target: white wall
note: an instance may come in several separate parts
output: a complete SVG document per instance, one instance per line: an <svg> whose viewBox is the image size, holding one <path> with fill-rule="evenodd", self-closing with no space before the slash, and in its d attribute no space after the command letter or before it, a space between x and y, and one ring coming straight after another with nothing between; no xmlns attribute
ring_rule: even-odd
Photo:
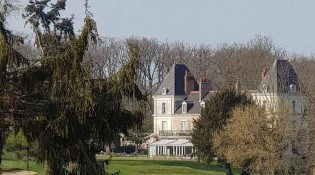
<svg viewBox="0 0 315 175"><path fill-rule="evenodd" d="M199 117L199 114L174 114L175 112L175 102L184 100L187 96L184 96L164 95L155 95L157 96L153 96L154 104L154 115L153 113L154 121L154 134L158 135L161 130L162 130L162 121L166 121L167 125L165 129L166 130L180 130L180 123L183 121L187 121L188 128L191 130L193 125L192 124L193 119ZM162 110L162 104L165 103L165 112L163 115Z"/></svg>
<svg viewBox="0 0 315 175"><path fill-rule="evenodd" d="M307 104L307 100L306 97L296 93L292 93L283 95L280 96L274 93L253 93L252 96L253 99L258 105L263 106L265 100L266 109L271 109L276 110L279 105L281 102L282 101L286 103L290 108L291 106L292 113L293 111L293 100L295 103L294 115L298 117L299 116L301 116L305 109Z"/></svg>

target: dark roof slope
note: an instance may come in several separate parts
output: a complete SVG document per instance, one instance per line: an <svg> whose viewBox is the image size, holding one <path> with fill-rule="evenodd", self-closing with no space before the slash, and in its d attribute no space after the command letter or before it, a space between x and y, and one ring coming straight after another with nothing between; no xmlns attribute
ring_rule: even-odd
<svg viewBox="0 0 315 175"><path fill-rule="evenodd" d="M295 71L291 65L287 60L275 60L275 61L269 70L259 86L258 90L261 92L265 91L267 88L267 92L272 93L285 93L289 92L290 88L290 85L294 85L296 86L296 90L299 91L300 90L300 86L297 75Z"/></svg>
<svg viewBox="0 0 315 175"><path fill-rule="evenodd" d="M184 82L185 72L188 71L190 72L188 68L185 64L174 64L162 83L155 94L156 95L162 95L162 89L164 88L168 89L168 95L185 95L184 86ZM194 89L196 92L199 88L199 86L195 79L194 80Z"/></svg>
<svg viewBox="0 0 315 175"><path fill-rule="evenodd" d="M200 110L199 93L197 92L192 92L183 100L187 102L187 114L200 114ZM180 106L177 107L177 109L175 109L175 114L182 114L182 105L181 105L183 101L181 101Z"/></svg>

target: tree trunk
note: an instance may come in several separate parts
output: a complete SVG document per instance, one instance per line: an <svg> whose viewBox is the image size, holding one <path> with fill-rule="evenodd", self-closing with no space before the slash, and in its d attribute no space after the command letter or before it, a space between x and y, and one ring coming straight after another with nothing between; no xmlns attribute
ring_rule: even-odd
<svg viewBox="0 0 315 175"><path fill-rule="evenodd" d="M2 163L2 159L3 147L4 144L2 136L1 135L0 142L0 174L2 174L2 168L1 167ZM3 135L2 132L1 134Z"/></svg>
<svg viewBox="0 0 315 175"><path fill-rule="evenodd" d="M49 175L62 174L60 175L64 174L66 174L60 170L61 169L57 167L59 166L56 166L54 162L48 160L47 163L47 169L46 174Z"/></svg>
<svg viewBox="0 0 315 175"><path fill-rule="evenodd" d="M225 161L225 166L227 170L226 175L233 175L233 174L230 163L226 163Z"/></svg>

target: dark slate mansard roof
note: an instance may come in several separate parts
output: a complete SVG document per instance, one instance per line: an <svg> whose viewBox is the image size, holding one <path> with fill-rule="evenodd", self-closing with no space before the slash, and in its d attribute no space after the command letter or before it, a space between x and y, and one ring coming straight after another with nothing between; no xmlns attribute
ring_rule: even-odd
<svg viewBox="0 0 315 175"><path fill-rule="evenodd" d="M165 88L168 90L168 95L185 95L184 86L184 82L185 73L186 71L190 72L188 68L185 64L177 64L175 63L172 67L171 69L160 86L155 94L156 95L162 95L162 91L164 87ZM198 91L199 87L199 86L196 80L194 78L194 91Z"/></svg>
<svg viewBox="0 0 315 175"><path fill-rule="evenodd" d="M187 114L199 114L200 112L200 106L199 97L199 93L193 92L191 93L183 100L187 102ZM184 101L180 101L180 105L178 106L176 106L175 113L176 114L182 114L182 102Z"/></svg>
<svg viewBox="0 0 315 175"><path fill-rule="evenodd" d="M268 93L286 93L290 92L290 85L295 85L296 87L296 92L299 92L301 89L298 79L298 77L295 71L291 65L287 60L275 60L275 61L263 79L259 86L258 91L262 92L266 91L266 87Z"/></svg>

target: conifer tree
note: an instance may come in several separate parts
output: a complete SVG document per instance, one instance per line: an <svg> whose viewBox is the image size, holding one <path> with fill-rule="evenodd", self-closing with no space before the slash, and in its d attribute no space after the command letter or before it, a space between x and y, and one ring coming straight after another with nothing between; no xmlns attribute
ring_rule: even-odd
<svg viewBox="0 0 315 175"><path fill-rule="evenodd" d="M6 94L18 96L10 99L12 105L9 112L1 110L1 121L5 121L2 116L10 115L12 119L12 125L22 128L29 141L38 140L39 148L37 160L47 164L47 174L50 175L71 173L76 174L104 174L99 168L95 158L96 146L107 144L118 138L120 133L126 133L127 129L142 121L142 100L146 99L136 85L136 71L139 67L138 58L139 47L129 42L128 47L128 62L117 73L110 77L94 77L92 71L93 63L84 57L90 42L98 43L96 24L91 17L91 13L86 9L86 17L80 35L75 35L73 27L73 18L61 18L60 11L65 9L67 0L59 0L52 4L49 0L37 0L29 2L25 9L24 17L32 26L35 36L35 45L39 51L40 57L37 63L16 72L16 77L10 75L6 77L14 78L16 88L10 91L3 85L6 75L13 70L8 71L8 66L16 56L12 47L0 47L2 51L0 55L1 65L1 101L3 105ZM126 109L122 104L122 99L131 98L136 102L132 111ZM8 35L2 35L0 46L10 46ZM1 137L1 149L3 144L4 137ZM16 69L16 64L11 67Z"/></svg>
<svg viewBox="0 0 315 175"><path fill-rule="evenodd" d="M13 45L18 42L23 42L23 39L15 35L7 28L6 23L7 18L13 13L19 10L18 6L14 0L5 0L0 2L0 166L1 164L1 159L6 137L8 136L9 128L14 124L13 111L14 100L19 95L15 93L18 89L16 82L19 73L28 63L20 54L13 49ZM0 168L0 174L1 172L1 166Z"/></svg>

